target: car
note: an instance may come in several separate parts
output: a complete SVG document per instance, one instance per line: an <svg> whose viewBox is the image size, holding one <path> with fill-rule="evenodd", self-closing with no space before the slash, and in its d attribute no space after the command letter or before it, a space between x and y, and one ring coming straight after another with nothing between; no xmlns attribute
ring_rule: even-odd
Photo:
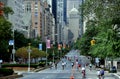
<svg viewBox="0 0 120 79"><path fill-rule="evenodd" d="M113 73L117 73L117 69L116 66L112 66L114 67L111 67L110 72Z"/></svg>

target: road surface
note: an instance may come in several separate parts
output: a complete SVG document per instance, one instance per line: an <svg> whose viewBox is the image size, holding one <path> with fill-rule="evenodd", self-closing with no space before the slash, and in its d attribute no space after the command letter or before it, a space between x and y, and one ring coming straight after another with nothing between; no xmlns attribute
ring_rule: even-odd
<svg viewBox="0 0 120 79"><path fill-rule="evenodd" d="M74 66L72 69L71 62L72 61L67 60L69 59L63 58L61 60L57 65L57 69L54 68L56 67L49 68L38 72L34 72L26 73L28 72L23 73L23 77L17 79L70 79L71 75L75 76L74 77L74 79L82 79L81 69L79 70ZM95 69L92 69L90 72L89 67L86 67L86 74L87 74L85 79L97 79L97 74L96 76L97 72ZM69 52L66 56L74 57L73 58L72 62L73 61L74 61L75 56L78 56L79 58L79 55L77 51L75 50L73 50ZM105 73L105 79L119 79L117 78L111 74L107 73ZM62 61L66 62L67 63L65 68L64 69L63 71L62 67ZM86 58L82 58L81 61L84 61L89 62Z"/></svg>

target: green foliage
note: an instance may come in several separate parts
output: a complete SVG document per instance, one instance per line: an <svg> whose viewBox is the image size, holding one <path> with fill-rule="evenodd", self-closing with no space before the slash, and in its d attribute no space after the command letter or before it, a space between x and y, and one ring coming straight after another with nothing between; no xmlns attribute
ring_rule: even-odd
<svg viewBox="0 0 120 79"><path fill-rule="evenodd" d="M6 76L11 75L14 73L13 69L0 68L0 75Z"/></svg>
<svg viewBox="0 0 120 79"><path fill-rule="evenodd" d="M120 33L119 35L120 31L120 16L119 12L120 6L118 2L120 2L120 0L114 0L116 1L108 0L85 0L84 4L79 8L82 9L83 9L84 19L85 20L87 20L86 27L87 29L83 36L78 41L77 39L76 47L80 49L82 54L86 55L90 55L89 54L95 57L106 58L106 57L113 58L118 57L120 56L119 51L120 53ZM90 45L90 41L94 38L96 42L95 42L96 44L92 46Z"/></svg>
<svg viewBox="0 0 120 79"><path fill-rule="evenodd" d="M3 40L7 40L11 38L11 33L12 33L11 29L11 25L12 25L10 22L5 19L1 17L0 18L0 39Z"/></svg>
<svg viewBox="0 0 120 79"><path fill-rule="evenodd" d="M15 45L16 50L17 49L23 47L24 46L28 46L29 41L27 40L29 39L25 38L25 36L21 33L16 30L14 32Z"/></svg>
<svg viewBox="0 0 120 79"><path fill-rule="evenodd" d="M10 57L10 53L7 52L8 48L8 43L9 39L13 36L10 35L12 35L12 31L11 28L12 24L7 20L6 19L4 16L0 16L0 52L1 50L0 55L0 59L3 59L3 61L6 60L8 61ZM5 11L10 7L6 7L6 5L3 9L5 14L9 14L9 11Z"/></svg>
<svg viewBox="0 0 120 79"><path fill-rule="evenodd" d="M37 58L46 56L46 53L44 51L40 51L38 48L32 47L30 46L31 53L30 54L31 58ZM28 57L28 52L29 46L27 47L22 47L17 50L15 54L16 56L17 57L25 59L29 58Z"/></svg>
<svg viewBox="0 0 120 79"><path fill-rule="evenodd" d="M39 64L39 66L44 67L46 63L45 61L40 61Z"/></svg>
<svg viewBox="0 0 120 79"><path fill-rule="evenodd" d="M2 64L3 69L4 68L9 67L28 67L28 64ZM37 68L38 66L38 64L31 64L30 66L34 68Z"/></svg>
<svg viewBox="0 0 120 79"><path fill-rule="evenodd" d="M3 9L5 16L8 17L8 14L13 14L14 13L11 7L9 7L5 6Z"/></svg>

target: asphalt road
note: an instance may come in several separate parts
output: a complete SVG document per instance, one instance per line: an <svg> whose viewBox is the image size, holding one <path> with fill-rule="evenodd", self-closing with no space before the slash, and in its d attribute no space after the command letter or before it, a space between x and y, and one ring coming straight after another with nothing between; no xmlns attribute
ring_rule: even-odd
<svg viewBox="0 0 120 79"><path fill-rule="evenodd" d="M50 68L37 72L23 73L23 77L17 79L70 79L71 75L74 75L74 79L82 79L81 68L79 71L74 65L74 68L72 68L71 63L72 62L67 59L63 58L62 58L60 62L58 63L57 68L56 70L55 67ZM84 79L97 79L97 74L96 76L97 72L95 69L92 69L90 72L89 67L86 67L86 78ZM74 58L72 58L73 60L71 61L74 61L75 56L79 57L79 55L77 51L75 50L73 50L66 55ZM105 73L105 79L117 79L119 78L114 78L116 77L111 74ZM62 61L66 62L67 63L65 68L64 69L63 71L62 67ZM89 62L86 58L82 58L81 61Z"/></svg>

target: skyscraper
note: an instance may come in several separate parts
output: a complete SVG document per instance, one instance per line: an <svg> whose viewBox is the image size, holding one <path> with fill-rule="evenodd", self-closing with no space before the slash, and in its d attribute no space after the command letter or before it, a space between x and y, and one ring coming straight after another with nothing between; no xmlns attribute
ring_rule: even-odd
<svg viewBox="0 0 120 79"><path fill-rule="evenodd" d="M79 25L79 18L80 20L79 16L78 12L79 13L77 9L74 7L73 7L70 12L69 15L69 34L68 35L70 44L72 42L74 42L78 39L79 35L80 28Z"/></svg>
<svg viewBox="0 0 120 79"><path fill-rule="evenodd" d="M65 25L67 21L66 8L66 2L68 1L64 0L52 0L52 12L54 16L55 20L56 28L55 29L55 33L58 35L54 37L57 37L57 40L56 38L57 42L63 42L64 34L63 33L64 25Z"/></svg>
<svg viewBox="0 0 120 79"><path fill-rule="evenodd" d="M82 0L67 0L67 17L70 15L68 14L73 7L73 4L75 8L78 9L79 9L79 6L82 2Z"/></svg>
<svg viewBox="0 0 120 79"><path fill-rule="evenodd" d="M78 10L80 5L82 4L83 0L67 0L67 21L69 26L69 18L70 16L69 15L70 11L73 7L77 9ZM79 33L79 37L82 36L83 32L83 23L82 14L82 10L78 13L80 14L79 17L79 25L80 29Z"/></svg>
<svg viewBox="0 0 120 79"><path fill-rule="evenodd" d="M9 19L12 24L13 24L13 28L18 31L21 32L22 30L22 33L25 32L25 27L22 25L24 24L23 19L24 10L23 9L23 2L25 1L21 0L7 0L7 6L11 7L14 12L14 14L13 15L9 15Z"/></svg>

